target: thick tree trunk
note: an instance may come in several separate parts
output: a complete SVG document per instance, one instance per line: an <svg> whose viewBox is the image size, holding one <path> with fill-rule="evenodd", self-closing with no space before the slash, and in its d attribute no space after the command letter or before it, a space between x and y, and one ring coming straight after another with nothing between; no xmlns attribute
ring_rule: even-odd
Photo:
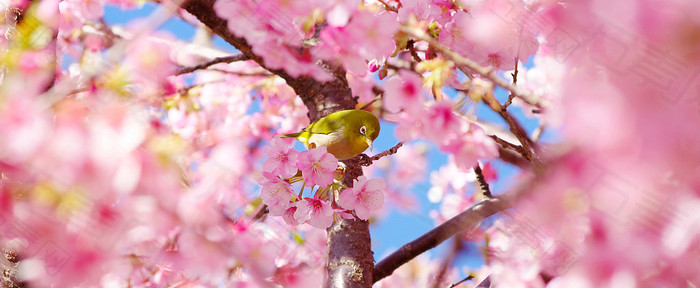
<svg viewBox="0 0 700 288"><path fill-rule="evenodd" d="M371 287L372 283L373 259L368 221L341 219L328 228L328 260L327 265L328 277L325 287ZM357 103L350 90L343 68L326 63L318 63L335 76L333 80L326 82L321 82L309 77L292 77L282 70L267 69L271 72L286 80L287 84L293 88L308 108L310 121L315 121L324 116L336 111L348 109L354 109ZM192 0L184 3L182 7L195 16L215 33L239 50L250 59L265 67L261 58L253 53L252 49L244 39L231 34L226 25L226 21L218 17L212 8L214 1L210 0ZM363 174L360 167L355 161L346 161L348 168L345 179L345 183L352 187L352 180Z"/></svg>
<svg viewBox="0 0 700 288"><path fill-rule="evenodd" d="M373 282L372 279L372 270L374 269L368 221L356 219L352 220L342 219L327 229L328 235L327 243L328 247L328 263L327 265L328 275L326 287L371 287Z"/></svg>

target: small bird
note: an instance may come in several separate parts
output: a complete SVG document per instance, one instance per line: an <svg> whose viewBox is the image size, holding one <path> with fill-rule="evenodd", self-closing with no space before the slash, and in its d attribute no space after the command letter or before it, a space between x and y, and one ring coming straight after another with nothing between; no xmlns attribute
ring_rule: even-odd
<svg viewBox="0 0 700 288"><path fill-rule="evenodd" d="M378 136L380 129L380 124L377 118L371 113L364 110L356 110L344 110L332 113L312 123L301 132L281 135L279 137L289 137L297 139L305 145L307 149L321 146L325 146L328 152L332 154L339 160L344 160L352 158L362 153L368 148L372 148L373 142Z"/></svg>

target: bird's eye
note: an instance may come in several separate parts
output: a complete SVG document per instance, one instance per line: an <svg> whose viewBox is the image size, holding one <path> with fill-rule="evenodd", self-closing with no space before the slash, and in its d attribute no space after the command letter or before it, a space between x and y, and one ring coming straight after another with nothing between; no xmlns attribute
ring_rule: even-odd
<svg viewBox="0 0 700 288"><path fill-rule="evenodd" d="M364 126L363 125L360 129L360 134L362 135L366 135L366 127Z"/></svg>

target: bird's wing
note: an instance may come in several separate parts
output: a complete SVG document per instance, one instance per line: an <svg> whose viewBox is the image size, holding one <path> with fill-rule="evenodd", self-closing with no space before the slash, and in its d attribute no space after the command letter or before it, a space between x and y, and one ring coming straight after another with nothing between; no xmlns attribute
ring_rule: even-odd
<svg viewBox="0 0 700 288"><path fill-rule="evenodd" d="M343 127L342 122L337 119L329 119L329 117L324 117L317 121L318 122L313 123L303 130L313 134L329 134L335 131L340 131Z"/></svg>

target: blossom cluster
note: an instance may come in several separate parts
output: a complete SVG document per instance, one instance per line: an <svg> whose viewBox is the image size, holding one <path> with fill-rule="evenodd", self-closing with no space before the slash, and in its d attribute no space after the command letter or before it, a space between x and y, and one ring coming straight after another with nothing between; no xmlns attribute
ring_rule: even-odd
<svg viewBox="0 0 700 288"><path fill-rule="evenodd" d="M383 206L385 185L382 179L368 179L362 175L355 180L353 187L342 189L343 185L336 181L336 176L342 179L342 175L335 176L343 170L337 171L339 161L322 146L299 152L291 147L283 140L279 138L273 138L270 145L264 150L268 157L263 164L262 177L257 181L262 185L261 194L262 203L268 206L270 216L282 216L286 223L293 225L304 223L323 229L327 228L332 224L334 217L353 217L344 210L353 210L358 218L366 220L370 218L370 213L379 209ZM317 185L318 188L312 197L303 197L303 190L306 185L312 188ZM304 185L299 193L295 195L291 183L303 181Z"/></svg>
<svg viewBox="0 0 700 288"><path fill-rule="evenodd" d="M468 240L483 247L483 267L459 267L500 287L697 287L700 249L700 154L698 150L700 39L700 3L694 0L553 1L549 0L443 0L359 1L214 0L213 9L234 36L226 40L248 45L256 60L215 64L189 74L180 69L231 54L210 42L203 30L190 41L158 29L165 20L178 18L198 28L206 26L186 11L200 2L192 0L178 8L167 1L112 0L16 1L0 2L3 18L0 24L0 234L0 248L18 253L18 275L32 287L104 286L319 287L323 281L327 236L324 230L337 217L369 218L380 212L385 200L402 209L414 209L420 196L401 194L430 177L427 189L415 189L441 208L431 215L440 223L475 204L472 168L481 161L488 182L492 163L509 183L507 189L528 191L492 222L480 225ZM367 170L381 174L382 179L357 178L349 189L339 185L336 159L321 147L298 153L273 134L296 131L308 125L307 106L285 80L306 76L323 82L334 77L324 67L344 67L350 88L360 103L382 108L383 119L396 123L396 136L405 141L424 139L449 156L445 164L431 172L427 154L416 142L407 142L396 155L379 160ZM377 284L381 287L424 286L456 276L457 268L441 273L437 262L419 258ZM513 119L493 119L484 112L511 113L523 123L535 157L507 166L503 152L523 152L517 140L494 141L493 125L510 132ZM432 44L406 34L418 29L451 51L486 68L488 73L472 71ZM112 23L105 13L118 10L153 9L153 15L123 25ZM491 77L503 77L523 95L500 93ZM493 94L513 104L495 112L482 96ZM555 137L536 139L534 130L554 131ZM311 194L296 193L294 185L311 187ZM260 222L263 202L272 216Z"/></svg>

